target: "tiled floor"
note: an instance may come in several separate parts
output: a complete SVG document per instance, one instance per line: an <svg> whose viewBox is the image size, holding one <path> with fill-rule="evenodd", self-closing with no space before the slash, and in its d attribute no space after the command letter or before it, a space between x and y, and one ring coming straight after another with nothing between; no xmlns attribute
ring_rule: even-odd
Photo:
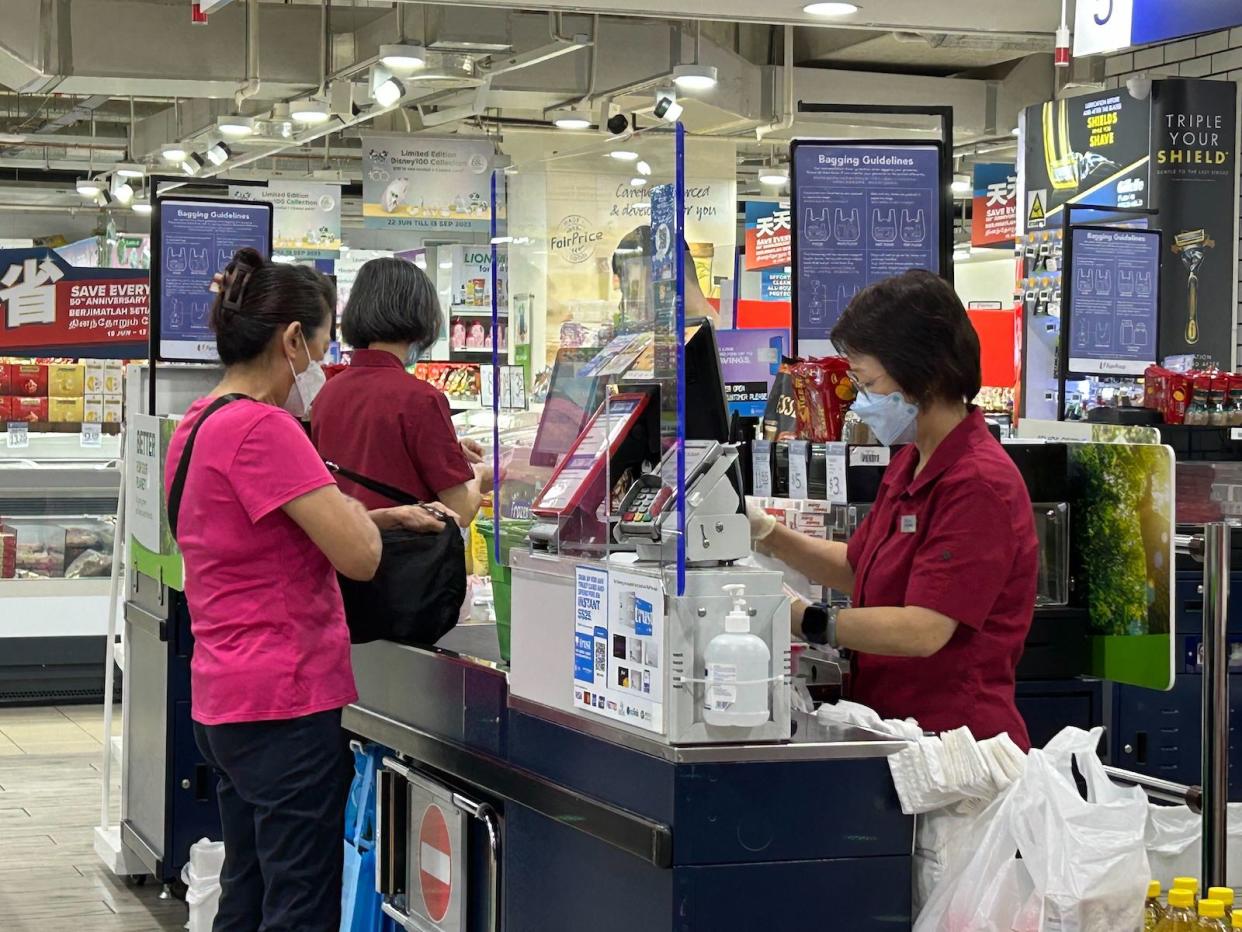
<svg viewBox="0 0 1242 932"><path fill-rule="evenodd" d="M30 932L69 928L83 932L159 932L183 929L187 910L181 901L159 898L160 886L131 887L105 869L93 851L93 832L100 816L103 724L103 708L79 706L56 708L0 709L0 928L6 932ZM116 821L119 773L114 772L112 783L112 819Z"/></svg>

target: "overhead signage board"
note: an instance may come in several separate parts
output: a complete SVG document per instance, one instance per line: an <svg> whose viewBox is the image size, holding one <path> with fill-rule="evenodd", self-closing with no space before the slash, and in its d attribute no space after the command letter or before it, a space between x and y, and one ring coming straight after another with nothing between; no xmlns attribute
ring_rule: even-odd
<svg viewBox="0 0 1242 932"><path fill-rule="evenodd" d="M1078 374L1138 376L1157 361L1157 334L1160 285L1161 235L1156 231L1075 226L1072 231L1069 269L1070 321L1069 371Z"/></svg>
<svg viewBox="0 0 1242 932"><path fill-rule="evenodd" d="M153 322L159 360L208 363L217 359L215 339L208 319L214 296L210 289L213 276L225 269L238 249L250 247L267 257L271 252L273 210L270 203L209 199L186 199L166 198L157 200L152 255Z"/></svg>
<svg viewBox="0 0 1242 932"><path fill-rule="evenodd" d="M974 183L971 240L973 246L1012 245L1016 235L1017 185L1016 167L1011 163L977 163L974 167Z"/></svg>
<svg viewBox="0 0 1242 932"><path fill-rule="evenodd" d="M75 266L51 249L41 247L0 251L0 355L122 359L144 357L148 348L150 282L146 270L88 268Z"/></svg>
<svg viewBox="0 0 1242 932"><path fill-rule="evenodd" d="M1242 25L1242 5L1224 0L1179 0L1175 4L1164 0L1077 0L1074 39L1074 55L1081 56L1114 52L1134 46L1153 44Z"/></svg>
<svg viewBox="0 0 1242 932"><path fill-rule="evenodd" d="M917 267L940 273L942 184L940 146L927 144L911 145L795 140L792 147L793 289L798 354L810 351L827 352L829 332L853 297L867 285Z"/></svg>
<svg viewBox="0 0 1242 932"><path fill-rule="evenodd" d="M491 186L494 151L493 142L485 139L432 139L403 136L365 136L362 140L363 164L363 208L364 226L369 229L403 230L430 233L489 233L491 224Z"/></svg>
<svg viewBox="0 0 1242 932"><path fill-rule="evenodd" d="M265 185L229 185L229 198L236 200L271 202L274 210L273 249L274 254L301 259L337 259L341 251L341 193L339 185L311 182L274 180Z"/></svg>

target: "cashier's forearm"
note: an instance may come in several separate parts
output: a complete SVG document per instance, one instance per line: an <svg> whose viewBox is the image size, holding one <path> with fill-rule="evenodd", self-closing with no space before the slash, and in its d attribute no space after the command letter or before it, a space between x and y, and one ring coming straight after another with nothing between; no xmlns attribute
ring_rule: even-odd
<svg viewBox="0 0 1242 932"><path fill-rule="evenodd" d="M957 628L958 622L932 610L911 606L846 609L839 612L837 618L837 638L838 646L872 654L899 657L930 657L946 645Z"/></svg>
<svg viewBox="0 0 1242 932"><path fill-rule="evenodd" d="M852 593L855 573L847 560L847 544L814 538L778 524L768 536L758 544L760 551L770 555L806 576L813 582L830 587L844 593Z"/></svg>

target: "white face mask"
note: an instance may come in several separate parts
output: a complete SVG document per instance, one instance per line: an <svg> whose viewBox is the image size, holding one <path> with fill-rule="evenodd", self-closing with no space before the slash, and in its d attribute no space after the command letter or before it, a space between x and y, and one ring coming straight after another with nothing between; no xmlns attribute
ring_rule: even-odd
<svg viewBox="0 0 1242 932"><path fill-rule="evenodd" d="M322 363L313 359L310 354L309 347L303 334L303 341L308 355L308 368L301 373L296 372L290 359L289 365L294 377L294 383L283 407L297 418L302 419L308 414L315 398L326 382L326 377L322 368Z"/></svg>

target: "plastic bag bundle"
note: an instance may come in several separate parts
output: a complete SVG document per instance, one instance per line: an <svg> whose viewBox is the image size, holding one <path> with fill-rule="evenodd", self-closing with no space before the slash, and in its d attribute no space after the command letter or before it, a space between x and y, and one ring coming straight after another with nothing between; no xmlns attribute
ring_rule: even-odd
<svg viewBox="0 0 1242 932"><path fill-rule="evenodd" d="M1101 732L1067 728L1043 750L1032 750L1022 775L961 831L951 849L946 873L917 919L914 932L1114 932L1141 927L1145 887L1150 874L1144 841L1148 804L1142 789L1113 785L1095 753ZM1073 771L1075 763L1087 785L1087 799L1080 794Z"/></svg>
<svg viewBox="0 0 1242 932"><path fill-rule="evenodd" d="M210 932L217 912L221 893L220 878L225 856L224 844L203 838L191 846L189 859L182 871L182 879L188 889L185 897L189 913L187 928L190 932Z"/></svg>

